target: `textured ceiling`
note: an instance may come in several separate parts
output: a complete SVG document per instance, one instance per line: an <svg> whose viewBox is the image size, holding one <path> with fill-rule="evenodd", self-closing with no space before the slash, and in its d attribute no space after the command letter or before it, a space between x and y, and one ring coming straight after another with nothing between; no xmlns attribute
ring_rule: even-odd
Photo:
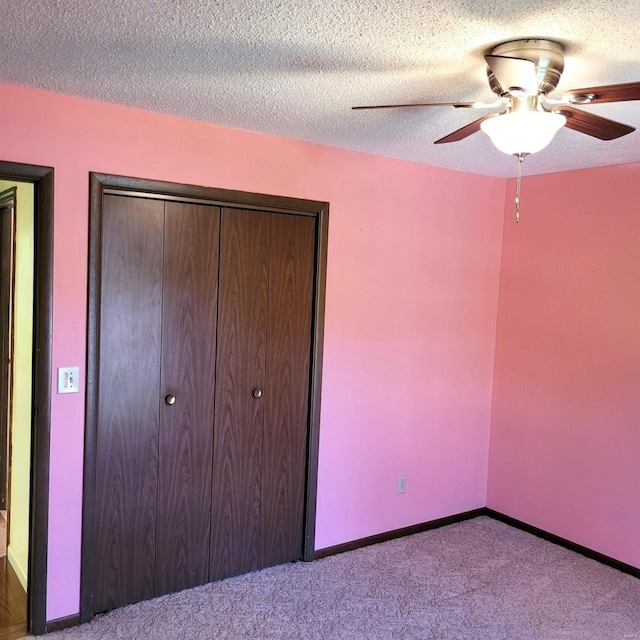
<svg viewBox="0 0 640 640"><path fill-rule="evenodd" d="M0 81L96 99L231 126L488 175L514 176L516 160L497 151L482 132L456 143L435 146L432 142L486 113L452 108L351 111L353 105L443 101L492 101L495 97L487 85L483 54L500 41L524 38L546 38L560 41L566 48L565 68L555 98L567 89L640 80L640 8L637 0L518 0L499 2L484 0L175 0L0 0L2 23ZM542 173L640 160L640 101L586 106L582 108L634 126L639 130L616 141L604 142L567 129L561 130L547 149L526 159L525 173Z"/></svg>

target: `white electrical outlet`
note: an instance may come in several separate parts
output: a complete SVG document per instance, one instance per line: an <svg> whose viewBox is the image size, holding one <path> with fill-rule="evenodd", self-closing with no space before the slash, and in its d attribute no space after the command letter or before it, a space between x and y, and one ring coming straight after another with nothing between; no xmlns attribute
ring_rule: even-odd
<svg viewBox="0 0 640 640"><path fill-rule="evenodd" d="M398 476L397 481L397 492L398 494L402 494L406 493L406 476Z"/></svg>
<svg viewBox="0 0 640 640"><path fill-rule="evenodd" d="M76 393L79 392L79 367L58 367L58 394Z"/></svg>

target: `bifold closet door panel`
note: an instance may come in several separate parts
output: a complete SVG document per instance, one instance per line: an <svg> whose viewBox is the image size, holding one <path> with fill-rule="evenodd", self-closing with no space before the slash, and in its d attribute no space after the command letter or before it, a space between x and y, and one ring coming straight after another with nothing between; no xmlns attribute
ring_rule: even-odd
<svg viewBox="0 0 640 640"><path fill-rule="evenodd" d="M271 225L268 330L266 368L268 378L264 397L265 413L263 440L260 545L260 567L270 566L302 558L307 439L309 410L310 361L315 240L315 220L302 216L271 214Z"/></svg>
<svg viewBox="0 0 640 640"><path fill-rule="evenodd" d="M268 297L269 230L270 216L258 212L222 209L221 234L218 327L218 340L213 470L212 528L209 579L213 580L248 572L258 567L260 516L262 436L264 413L265 356Z"/></svg>
<svg viewBox="0 0 640 640"><path fill-rule="evenodd" d="M153 597L154 585L158 444L163 258L163 228L164 206L162 202L106 194L103 199L101 293L100 302L98 419L96 449L94 611L98 612Z"/></svg>
<svg viewBox="0 0 640 640"><path fill-rule="evenodd" d="M159 468L156 558L156 596L202 584L208 581L216 342L216 322L219 228L219 208L212 206L167 202L165 206L165 219L162 352L160 407Z"/></svg>

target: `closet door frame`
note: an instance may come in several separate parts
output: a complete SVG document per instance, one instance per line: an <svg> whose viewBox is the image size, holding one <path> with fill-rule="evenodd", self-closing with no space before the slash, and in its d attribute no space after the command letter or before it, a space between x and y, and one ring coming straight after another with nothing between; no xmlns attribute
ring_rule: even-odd
<svg viewBox="0 0 640 640"><path fill-rule="evenodd" d="M109 193L184 202L199 202L204 204L306 216L315 219L316 231L315 261L312 312L309 395L309 414L303 537L303 560L310 561L315 558L315 531L321 391L328 229L329 203L309 200L237 191L96 173L90 173L88 307L85 443L80 618L82 623L90 621L94 615L93 603L95 522L96 442L98 412L99 332L100 320L102 203L104 194Z"/></svg>

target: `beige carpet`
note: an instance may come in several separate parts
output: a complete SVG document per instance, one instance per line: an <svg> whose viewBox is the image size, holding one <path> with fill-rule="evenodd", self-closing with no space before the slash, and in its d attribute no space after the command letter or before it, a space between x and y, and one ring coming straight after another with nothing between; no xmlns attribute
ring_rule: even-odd
<svg viewBox="0 0 640 640"><path fill-rule="evenodd" d="M47 636L47 640L199 639L379 640L640 640L640 580L486 517L480 518L309 563L284 565L126 607L95 619L92 623Z"/></svg>

